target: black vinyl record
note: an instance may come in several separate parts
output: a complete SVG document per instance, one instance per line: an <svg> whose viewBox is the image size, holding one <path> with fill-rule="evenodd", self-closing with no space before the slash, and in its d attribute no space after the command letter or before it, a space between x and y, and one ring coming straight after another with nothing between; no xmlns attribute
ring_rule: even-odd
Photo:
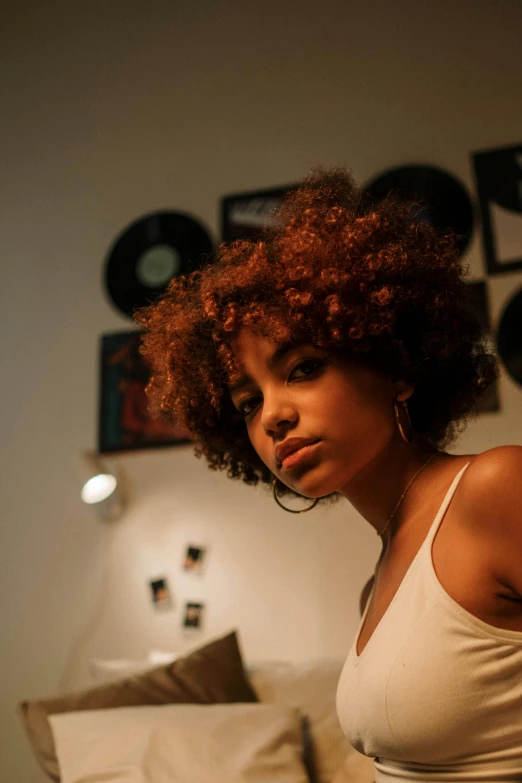
<svg viewBox="0 0 522 783"><path fill-rule="evenodd" d="M502 313L498 327L497 336L497 349L504 366L512 379L522 387L522 342L521 338L522 330L522 285L513 295Z"/></svg>
<svg viewBox="0 0 522 783"><path fill-rule="evenodd" d="M105 269L105 286L111 300L121 312L132 317L135 310L156 300L166 289L171 279L198 269L209 260L213 250L212 240L205 228L194 218L184 213L164 211L147 215L134 222L118 236L108 254Z"/></svg>
<svg viewBox="0 0 522 783"><path fill-rule="evenodd" d="M426 165L409 165L388 170L380 174L364 187L364 191L370 195L372 201L377 202L383 199L388 193L393 192L405 200L423 199L425 207L418 215L418 220L430 223L437 231L444 233L449 228L458 234L457 247L460 254L464 252L471 238L473 227L473 206L466 189L453 175L442 169Z"/></svg>

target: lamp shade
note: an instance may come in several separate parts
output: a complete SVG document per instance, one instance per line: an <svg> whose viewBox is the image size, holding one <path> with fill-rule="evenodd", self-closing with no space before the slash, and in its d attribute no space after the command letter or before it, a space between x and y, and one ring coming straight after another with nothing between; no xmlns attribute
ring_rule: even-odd
<svg viewBox="0 0 522 783"><path fill-rule="evenodd" d="M81 493L81 498L100 518L106 521L111 521L120 517L124 510L125 505L120 482L114 471L110 470L100 455L90 451L85 451L78 457L77 466L82 486Z"/></svg>

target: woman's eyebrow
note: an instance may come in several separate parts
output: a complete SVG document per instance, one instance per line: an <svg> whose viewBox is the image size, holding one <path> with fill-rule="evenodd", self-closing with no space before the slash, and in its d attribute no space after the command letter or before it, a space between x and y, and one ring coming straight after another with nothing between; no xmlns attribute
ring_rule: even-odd
<svg viewBox="0 0 522 783"><path fill-rule="evenodd" d="M267 360L267 367L272 370L277 366L288 353L304 345L311 345L309 340L304 338L299 340L288 340L280 344ZM252 380L245 374L229 385L229 393L231 394L248 385Z"/></svg>

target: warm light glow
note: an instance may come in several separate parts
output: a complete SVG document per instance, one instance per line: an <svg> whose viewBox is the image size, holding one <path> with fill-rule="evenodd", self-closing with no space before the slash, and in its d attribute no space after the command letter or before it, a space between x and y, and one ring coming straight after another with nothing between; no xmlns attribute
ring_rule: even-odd
<svg viewBox="0 0 522 783"><path fill-rule="evenodd" d="M88 504L93 504L101 502L110 496L115 490L117 483L116 478L110 474L98 474L86 482L82 490L81 495L83 501Z"/></svg>

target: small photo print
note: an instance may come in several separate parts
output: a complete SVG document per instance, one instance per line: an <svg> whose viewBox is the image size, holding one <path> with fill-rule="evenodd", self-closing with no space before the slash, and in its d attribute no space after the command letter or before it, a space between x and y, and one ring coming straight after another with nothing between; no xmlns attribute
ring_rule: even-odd
<svg viewBox="0 0 522 783"><path fill-rule="evenodd" d="M202 573L206 552L206 548L201 546L189 545L186 550L183 566L184 570L195 573Z"/></svg>
<svg viewBox="0 0 522 783"><path fill-rule="evenodd" d="M200 628L202 623L202 618L204 607L202 603L187 602L185 605L185 611L183 625L186 628Z"/></svg>
<svg viewBox="0 0 522 783"><path fill-rule="evenodd" d="M166 578L162 577L154 580L150 580L149 583L152 595L153 606L157 609L171 609L173 605L171 596Z"/></svg>

